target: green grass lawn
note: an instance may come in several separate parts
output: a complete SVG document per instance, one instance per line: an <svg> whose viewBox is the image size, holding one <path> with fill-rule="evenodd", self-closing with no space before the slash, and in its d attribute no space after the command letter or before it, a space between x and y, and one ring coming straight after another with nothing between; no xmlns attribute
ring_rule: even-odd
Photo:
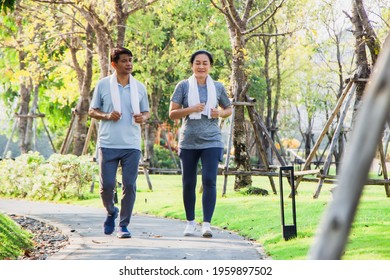
<svg viewBox="0 0 390 280"><path fill-rule="evenodd" d="M25 250L32 249L33 245L30 234L23 230L10 218L8 216L0 214L0 260L11 259L17 259L18 256L23 254Z"/></svg>
<svg viewBox="0 0 390 280"><path fill-rule="evenodd" d="M262 244L266 252L272 259L281 260L299 260L306 259L316 233L318 225L332 196L330 190L335 186L325 184L318 199L314 199L313 195L318 187L316 183L301 182L296 199L297 223L298 238L285 241L282 235L280 204L280 196L273 194L267 177L253 176L253 186L268 190L269 196L248 196L233 190L234 176L229 177L226 196L222 197L223 176L219 176L218 181L218 191L217 204L212 224L221 228L234 231L243 236ZM384 186L367 186L364 191L343 259L366 260L390 260L390 199L385 196ZM141 174L138 180L138 188L135 212L185 220L182 203L181 182L181 177L177 175L150 175L154 191L149 191L146 183L145 176ZM287 181L284 185L284 195L286 224L292 224L291 206L291 199L288 199L288 186ZM76 203L101 207L101 203L96 190L93 198ZM198 192L196 213L198 222L202 221L201 200L201 194ZM275 177L276 188L279 193L279 181Z"/></svg>
<svg viewBox="0 0 390 280"><path fill-rule="evenodd" d="M317 188L317 183L302 182L299 186L296 200L297 222L298 237L285 241L282 234L280 200L280 196L273 194L268 177L253 176L253 186L265 189L269 192L268 196L247 195L233 190L234 176L228 178L226 197L222 197L222 188L225 177L221 176L218 179L218 191L217 204L212 223L215 226L235 232L262 245L265 251L274 260L302 260L307 258L309 250L313 243L319 224L332 197L330 190L335 186L327 184L323 185L320 197L314 200L313 195ZM350 235L343 259L354 260L390 260L390 198L386 198L384 186L367 186L364 190ZM185 220L182 200L181 181L181 175L150 175L153 191L149 191L145 176L141 174L138 180L137 198L134 212L170 218ZM0 215L0 259L14 259L31 245L30 235L24 232L8 217ZM76 201L61 201L65 203L72 203L102 207L97 186L93 193L87 195L88 199ZM291 201L288 197L289 184L284 182L284 197L286 224L292 224ZM202 222L201 193L197 193L197 199L196 214L198 222ZM277 190L279 194L279 184L278 178L274 178Z"/></svg>

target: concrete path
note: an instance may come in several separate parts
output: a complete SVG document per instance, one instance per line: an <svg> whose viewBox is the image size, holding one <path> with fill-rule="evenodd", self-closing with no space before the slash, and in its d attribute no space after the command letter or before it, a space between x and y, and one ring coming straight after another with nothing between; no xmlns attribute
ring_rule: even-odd
<svg viewBox="0 0 390 280"><path fill-rule="evenodd" d="M197 235L192 237L184 237L182 233L186 223L179 220L161 218L144 215L133 215L129 229L132 233L132 239L117 239L114 234L109 236L103 234L102 226L105 216L104 208L98 208L42 202L36 202L21 200L10 200L0 199L0 213L15 214L27 216L46 222L61 229L64 234L69 236L70 244L48 259L65 260L175 260L255 260L266 259L261 246L230 232L213 227L214 238L202 238L199 225Z"/></svg>

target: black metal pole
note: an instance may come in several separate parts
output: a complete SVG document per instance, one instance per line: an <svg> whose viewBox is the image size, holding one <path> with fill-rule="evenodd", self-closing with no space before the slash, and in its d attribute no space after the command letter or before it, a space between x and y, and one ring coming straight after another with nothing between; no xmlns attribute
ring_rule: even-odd
<svg viewBox="0 0 390 280"><path fill-rule="evenodd" d="M286 241L297 236L296 217L295 187L294 184L294 170L293 166L282 166L279 170L279 175L280 195L281 217L282 225L283 237ZM289 177L291 189L292 208L293 224L294 225L286 225L285 222L284 200L283 195L283 175L284 171L289 171Z"/></svg>

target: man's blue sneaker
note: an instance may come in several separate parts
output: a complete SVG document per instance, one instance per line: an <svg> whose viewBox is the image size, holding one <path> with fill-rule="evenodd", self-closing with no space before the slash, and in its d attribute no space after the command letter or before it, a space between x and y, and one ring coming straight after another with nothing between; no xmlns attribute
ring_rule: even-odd
<svg viewBox="0 0 390 280"><path fill-rule="evenodd" d="M107 215L106 219L104 223L104 234L109 235L113 233L115 229L115 220L118 216L119 210L116 206L113 214Z"/></svg>
<svg viewBox="0 0 390 280"><path fill-rule="evenodd" d="M117 233L117 237L120 238L131 238L131 234L128 230L127 227L123 226L124 227L120 227Z"/></svg>

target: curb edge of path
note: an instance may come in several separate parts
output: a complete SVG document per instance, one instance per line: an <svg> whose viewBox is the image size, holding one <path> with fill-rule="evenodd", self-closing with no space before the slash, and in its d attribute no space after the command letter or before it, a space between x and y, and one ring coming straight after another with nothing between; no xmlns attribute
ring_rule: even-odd
<svg viewBox="0 0 390 280"><path fill-rule="evenodd" d="M27 215L23 213L20 213L13 211L13 213L1 212L6 215L19 215L25 217L31 218L57 228L61 231L62 234L68 237L68 244L66 245L58 251L53 254L48 256L45 260L63 260L69 255L81 248L82 248L85 243L83 237L76 231L72 231L73 229L66 225L32 215Z"/></svg>

